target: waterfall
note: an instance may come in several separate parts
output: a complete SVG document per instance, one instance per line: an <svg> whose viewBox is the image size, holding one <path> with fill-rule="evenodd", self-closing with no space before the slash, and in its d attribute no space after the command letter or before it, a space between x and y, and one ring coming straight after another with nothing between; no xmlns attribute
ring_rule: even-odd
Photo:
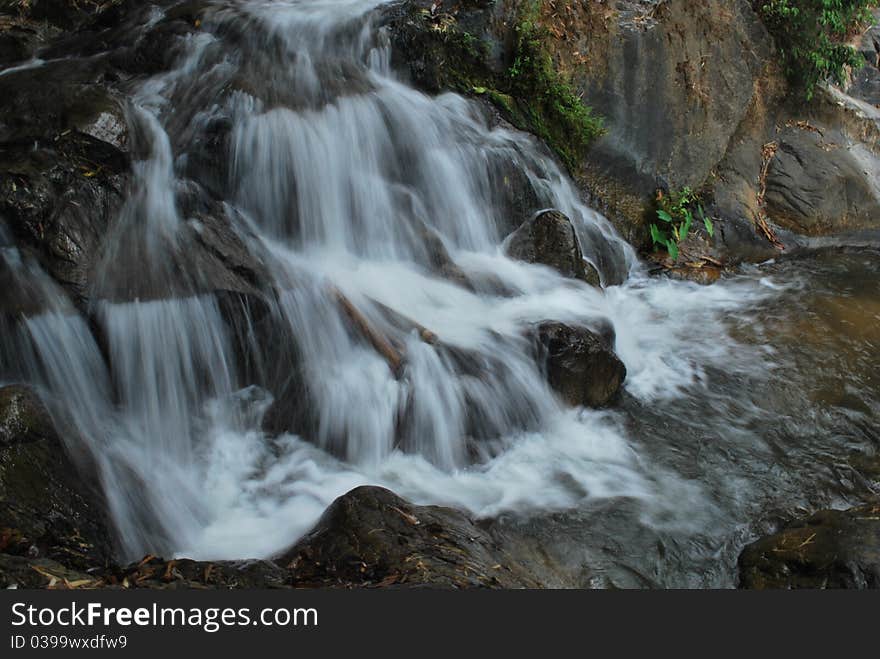
<svg viewBox="0 0 880 659"><path fill-rule="evenodd" d="M144 147L125 206L105 239L89 303L90 326L40 268L4 246L3 267L39 291L40 305L5 318L1 379L32 381L52 401L52 410L75 430L67 440L96 461L126 559L152 552L214 559L270 556L309 529L331 500L357 484L381 483L417 501L461 506L477 515L570 508L589 498L630 497L663 506L696 496L694 484L644 465L631 445L624 424L614 412L564 409L543 379L524 329L542 320L614 325L618 351L629 369L628 392L647 403L700 381L702 369L730 355L712 336L692 342L693 326L711 327L719 316L767 294L745 283L706 288L648 280L632 249L600 214L584 204L568 177L538 140L492 120L478 103L454 94L425 96L392 70L387 37L371 18L380 0L216 2L203 19L202 32L186 38L177 67L142 83L128 110L132 132ZM259 319L246 304L239 315L251 334L272 327L271 344L239 335L224 311L226 298L192 262L187 233L200 225L181 200L218 194L237 235L264 262L269 279L259 284L265 311ZM605 291L563 278L552 270L507 259L501 244L511 228L502 180L513 169L543 207L559 209L571 218L587 259L599 269ZM406 358L399 371L353 327L341 297ZM295 407L297 423L278 434L262 430L274 397ZM210 126L228 126L228 148L200 162L194 150ZM438 241L472 287L439 274L433 261ZM422 340L413 322L440 338L435 344Z"/></svg>

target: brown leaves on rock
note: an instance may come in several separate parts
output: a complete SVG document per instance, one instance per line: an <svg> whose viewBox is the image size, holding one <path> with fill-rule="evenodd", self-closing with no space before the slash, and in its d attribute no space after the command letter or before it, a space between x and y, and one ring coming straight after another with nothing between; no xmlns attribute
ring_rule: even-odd
<svg viewBox="0 0 880 659"><path fill-rule="evenodd" d="M766 214L764 210L767 184L767 178L770 165L778 150L779 146L778 142L772 141L762 145L762 163L758 185L758 190L756 198L758 210L754 215L754 223L761 234L777 249L783 250L784 246L770 225Z"/></svg>

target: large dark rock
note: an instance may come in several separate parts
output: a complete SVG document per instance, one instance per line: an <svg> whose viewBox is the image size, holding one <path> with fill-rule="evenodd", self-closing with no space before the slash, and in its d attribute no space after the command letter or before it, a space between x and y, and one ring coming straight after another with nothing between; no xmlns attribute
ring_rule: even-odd
<svg viewBox="0 0 880 659"><path fill-rule="evenodd" d="M131 162L148 158L151 146L137 120L130 128L125 99L128 90L114 82L117 76L110 60L104 55L92 57L63 57L36 68L0 76L0 219L19 244L32 248L49 274L66 288L76 303L84 310L94 296L119 301L220 292L258 297L270 279L244 221L219 201L226 188L224 167L209 164L226 161L222 133L204 132L204 154L198 149L185 173L198 175L199 181L180 184L176 207L182 220L176 237L162 236L161 258L143 253L153 218L143 217L135 203L141 194ZM187 20L175 19L181 30L194 28Z"/></svg>
<svg viewBox="0 0 880 659"><path fill-rule="evenodd" d="M537 585L524 569L510 562L495 539L462 512L435 506L415 506L389 491L378 487L360 487L340 497L329 507L312 532L290 549L279 561L289 569L292 583L298 586L380 586L401 585L452 588L488 587L501 588L533 587Z"/></svg>
<svg viewBox="0 0 880 659"><path fill-rule="evenodd" d="M595 286L599 286L599 276L595 269L585 261L575 230L570 220L559 211L552 210L542 212L522 225L510 238L506 246L507 252L513 258L531 263L538 263L554 268L564 276L581 280Z"/></svg>
<svg viewBox="0 0 880 659"><path fill-rule="evenodd" d="M767 169L765 202L767 213L777 223L803 234L820 234L880 226L880 159L863 147L848 144L845 136L839 132L813 126L801 127L793 126L782 131L778 138L778 147Z"/></svg>
<svg viewBox="0 0 880 659"><path fill-rule="evenodd" d="M0 389L0 552L13 555L56 560L73 569L101 568L110 563L113 551L113 541L106 521L103 504L89 475L76 464L69 458L45 407L30 388L11 384Z"/></svg>
<svg viewBox="0 0 880 659"><path fill-rule="evenodd" d="M818 512L807 519L795 522L773 535L761 539L745 548L739 559L740 585L745 588L764 589L830 588L835 589L880 589L880 499L871 503L847 510L827 510Z"/></svg>
<svg viewBox="0 0 880 659"><path fill-rule="evenodd" d="M42 138L29 142L0 143L0 215L21 242L35 248L48 272L69 291L75 300L83 303L87 298L102 240L110 223L120 213L129 176L127 156L112 145L78 131L73 131L58 139Z"/></svg>
<svg viewBox="0 0 880 659"><path fill-rule="evenodd" d="M605 330L605 336L582 327L574 327L556 322L546 322L537 327L537 339L539 346L539 358L550 384L567 403L576 406L604 407L612 402L619 392L626 376L626 367L613 350L613 330Z"/></svg>
<svg viewBox="0 0 880 659"><path fill-rule="evenodd" d="M508 555L506 531L478 524L460 511L436 506L415 506L384 488L360 486L333 502L312 531L276 560L209 561L167 560L152 556L124 567L105 563L89 565L56 557L10 552L8 544L0 546L0 587L51 588L237 589L246 588L363 587L507 588L539 588L543 583Z"/></svg>
<svg viewBox="0 0 880 659"><path fill-rule="evenodd" d="M756 95L756 88L772 52L772 41L747 0L725 2L723 11L715 0L650 0L638 2L572 3L571 9L552 17L549 8L544 22L554 26L550 47L560 69L570 73L579 93L604 118L608 133L597 141L584 160L582 176L586 186L607 206L607 214L626 238L637 244L648 243L646 219L651 216L654 190L658 187L677 189L684 186L699 187L721 159Z"/></svg>

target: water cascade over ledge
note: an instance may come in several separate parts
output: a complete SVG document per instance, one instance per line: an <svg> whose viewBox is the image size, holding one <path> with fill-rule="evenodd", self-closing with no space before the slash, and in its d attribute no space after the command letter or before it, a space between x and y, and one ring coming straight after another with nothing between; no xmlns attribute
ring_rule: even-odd
<svg viewBox="0 0 880 659"><path fill-rule="evenodd" d="M746 314L772 302L793 284L753 271L710 287L650 278L633 250L602 215L586 205L568 177L543 144L494 117L481 103L453 94L426 96L392 68L389 38L376 20L377 0L213 2L197 33L181 38L174 68L138 84L126 114L138 159L124 205L102 242L83 315L38 264L0 234L0 275L24 291L30 303L16 320L3 318L0 381L31 381L71 431L65 438L75 453L87 452L97 469L126 560L151 553L213 559L272 556L304 534L333 499L359 484L382 484L415 502L452 505L484 518L584 510L613 500L633 503L632 523L682 540L701 561L729 550L706 539L742 534L752 495L738 473L721 489L713 479L727 468L713 462L709 476L644 444L649 433L632 416L645 412L668 439L680 432L699 443L753 448L767 410L746 398L749 387L770 387L778 351ZM531 326L546 320L614 329L616 351L628 369L623 410L568 409L550 388L535 358ZM507 178L515 176L543 208L560 210L571 219L587 261L599 271L602 289L505 256L504 241L515 227ZM217 272L199 259L207 240L255 266ZM380 335L401 361L395 363L357 323ZM717 381L743 394L733 403L720 403ZM215 217L222 217L229 235L216 239ZM452 270L438 266L438 250Z"/></svg>

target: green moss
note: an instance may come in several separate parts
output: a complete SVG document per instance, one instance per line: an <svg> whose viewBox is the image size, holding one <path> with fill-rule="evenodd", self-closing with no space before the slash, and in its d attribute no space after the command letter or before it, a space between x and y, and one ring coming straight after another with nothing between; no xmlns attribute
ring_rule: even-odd
<svg viewBox="0 0 880 659"><path fill-rule="evenodd" d="M515 97L529 119L535 132L556 151L570 169L576 169L586 149L593 140L604 133L602 119L597 117L576 92L569 80L555 69L552 58L543 43L547 34L538 21L540 1L531 0L522 5L516 27L517 38L513 62L508 71L510 93Z"/></svg>
<svg viewBox="0 0 880 659"><path fill-rule="evenodd" d="M515 26L515 38L507 70L498 74L488 64L490 46L483 40L460 28L456 20L448 15L433 17L422 11L416 18L421 24L422 40L420 44L433 74L430 86L453 89L462 93L485 95L509 122L521 129L534 133L553 149L571 171L577 170L590 143L604 132L602 121L581 99L566 76L557 71L545 43L548 34L538 21L541 4L538 0L528 0L521 4Z"/></svg>
<svg viewBox="0 0 880 659"><path fill-rule="evenodd" d="M511 116L515 114L516 112L514 99L510 95L494 90L489 90L488 94L491 102L503 112Z"/></svg>

